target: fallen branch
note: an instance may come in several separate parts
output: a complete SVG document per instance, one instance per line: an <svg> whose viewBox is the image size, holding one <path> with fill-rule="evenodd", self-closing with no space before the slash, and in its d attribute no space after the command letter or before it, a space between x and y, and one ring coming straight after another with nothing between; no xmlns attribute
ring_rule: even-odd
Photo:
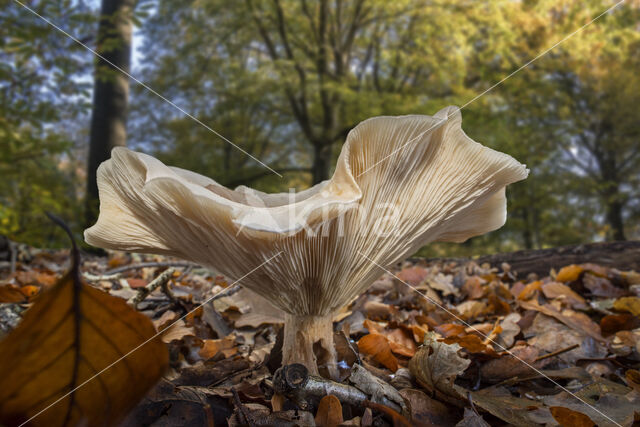
<svg viewBox="0 0 640 427"><path fill-rule="evenodd" d="M167 267L182 268L186 267L199 268L200 266L196 264L188 262L180 261L174 262L145 262L136 264L132 264L119 267L106 271L103 275L111 275L135 269L145 268L162 267Z"/></svg>
<svg viewBox="0 0 640 427"><path fill-rule="evenodd" d="M145 287L138 289L138 294L129 301L133 306L137 308L138 304L142 302L145 298L157 288L162 286L163 290L171 300L174 300L175 298L172 293L168 290L167 284L171 277L176 270L170 267L164 271Z"/></svg>
<svg viewBox="0 0 640 427"><path fill-rule="evenodd" d="M314 375L309 375L306 367L301 364L293 364L283 366L276 371L273 378L274 391L289 398L297 404L302 410L309 410L309 405L307 401L309 397L316 397L320 398L330 394L336 396L341 402L356 406L362 406L364 401L369 401L369 396L364 392L353 386L340 383ZM381 395L371 397L372 399L379 400L380 404L390 408L397 412L403 410L400 406Z"/></svg>
<svg viewBox="0 0 640 427"><path fill-rule="evenodd" d="M87 272L83 272L83 276L85 280L92 282L119 280L122 276L123 275L119 273L107 275L108 274L97 275Z"/></svg>

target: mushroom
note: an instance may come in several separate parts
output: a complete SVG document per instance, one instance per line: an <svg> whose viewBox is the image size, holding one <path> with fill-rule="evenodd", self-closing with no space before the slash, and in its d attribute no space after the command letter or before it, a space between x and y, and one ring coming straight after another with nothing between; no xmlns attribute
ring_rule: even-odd
<svg viewBox="0 0 640 427"><path fill-rule="evenodd" d="M528 169L508 155L488 148L469 138L461 128L461 114L457 107L447 107L433 116L376 117L361 122L350 132L342 149L332 178L298 193L268 194L242 186L230 191L209 178L181 169L167 166L151 156L121 148L112 150L112 158L101 165L98 171L100 213L96 224L85 231L85 242L102 248L177 256L212 268L231 278L241 278L252 268L281 253L242 280L242 285L263 297L285 313L283 352L283 364L302 363L314 374L318 374L317 355L322 354L331 372L335 372L332 320L336 312L369 287L380 275L379 265L388 266L398 262L429 242L442 241L458 242L500 228L506 221L505 185L527 178Z"/></svg>

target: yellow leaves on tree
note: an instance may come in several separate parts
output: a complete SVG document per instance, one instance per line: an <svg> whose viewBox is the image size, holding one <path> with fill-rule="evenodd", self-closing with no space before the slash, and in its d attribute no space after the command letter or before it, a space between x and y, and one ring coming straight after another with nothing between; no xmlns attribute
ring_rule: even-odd
<svg viewBox="0 0 640 427"><path fill-rule="evenodd" d="M79 260L74 246L74 266L54 287L42 294L27 312L22 322L0 345L0 424L17 425L33 418L30 426L116 425L159 378L168 364L167 348L155 335L153 324L148 318L129 307L124 300L109 295L82 282L79 271Z"/></svg>

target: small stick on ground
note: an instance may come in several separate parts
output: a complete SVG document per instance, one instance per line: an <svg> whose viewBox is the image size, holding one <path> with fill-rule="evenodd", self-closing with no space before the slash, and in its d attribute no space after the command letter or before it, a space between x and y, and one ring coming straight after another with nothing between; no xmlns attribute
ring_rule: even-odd
<svg viewBox="0 0 640 427"><path fill-rule="evenodd" d="M200 266L194 263L175 261L177 262L146 262L134 264L127 265L119 267L106 271L103 275L110 275L136 269L144 268L159 267L186 267L199 268Z"/></svg>
<svg viewBox="0 0 640 427"><path fill-rule="evenodd" d="M121 278L122 274L118 273L109 275L104 274L100 275L95 275L91 273L87 272L83 272L83 276L85 280L92 282L106 281L117 280Z"/></svg>
<svg viewBox="0 0 640 427"><path fill-rule="evenodd" d="M540 356L535 359L535 362L559 355L572 350L580 346L578 345L580 344L575 344L573 345L563 349L558 350L554 352L550 353Z"/></svg>
<svg viewBox="0 0 640 427"><path fill-rule="evenodd" d="M170 267L165 270L150 283L146 286L142 288L138 289L138 294L129 301L137 308L138 304L143 301L146 297L156 289L162 286L164 290L164 288L176 270ZM167 295L170 299L174 298L172 294Z"/></svg>

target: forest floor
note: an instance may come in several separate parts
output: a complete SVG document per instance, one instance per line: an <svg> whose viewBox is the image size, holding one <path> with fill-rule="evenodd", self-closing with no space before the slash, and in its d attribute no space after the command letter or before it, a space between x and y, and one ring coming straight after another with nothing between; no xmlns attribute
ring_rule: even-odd
<svg viewBox="0 0 640 427"><path fill-rule="evenodd" d="M499 269L475 262L414 260L397 266L334 318L334 338L339 361L339 378L335 381L309 375L300 365L289 365L275 374L281 363L282 314L253 293L238 287L227 290L230 280L200 267L162 257L112 253L107 257L83 256L82 268L85 282L123 300L151 319L169 350L169 369L155 387L130 412L123 426L209 425L342 425L365 426L403 425L472 426L498 425L629 426L640 420L640 274L594 264L569 265L544 275L519 278L506 262ZM24 249L15 263L0 263L0 335L5 336L18 325L26 309L47 289L59 281L69 267L68 251L53 252Z"/></svg>

